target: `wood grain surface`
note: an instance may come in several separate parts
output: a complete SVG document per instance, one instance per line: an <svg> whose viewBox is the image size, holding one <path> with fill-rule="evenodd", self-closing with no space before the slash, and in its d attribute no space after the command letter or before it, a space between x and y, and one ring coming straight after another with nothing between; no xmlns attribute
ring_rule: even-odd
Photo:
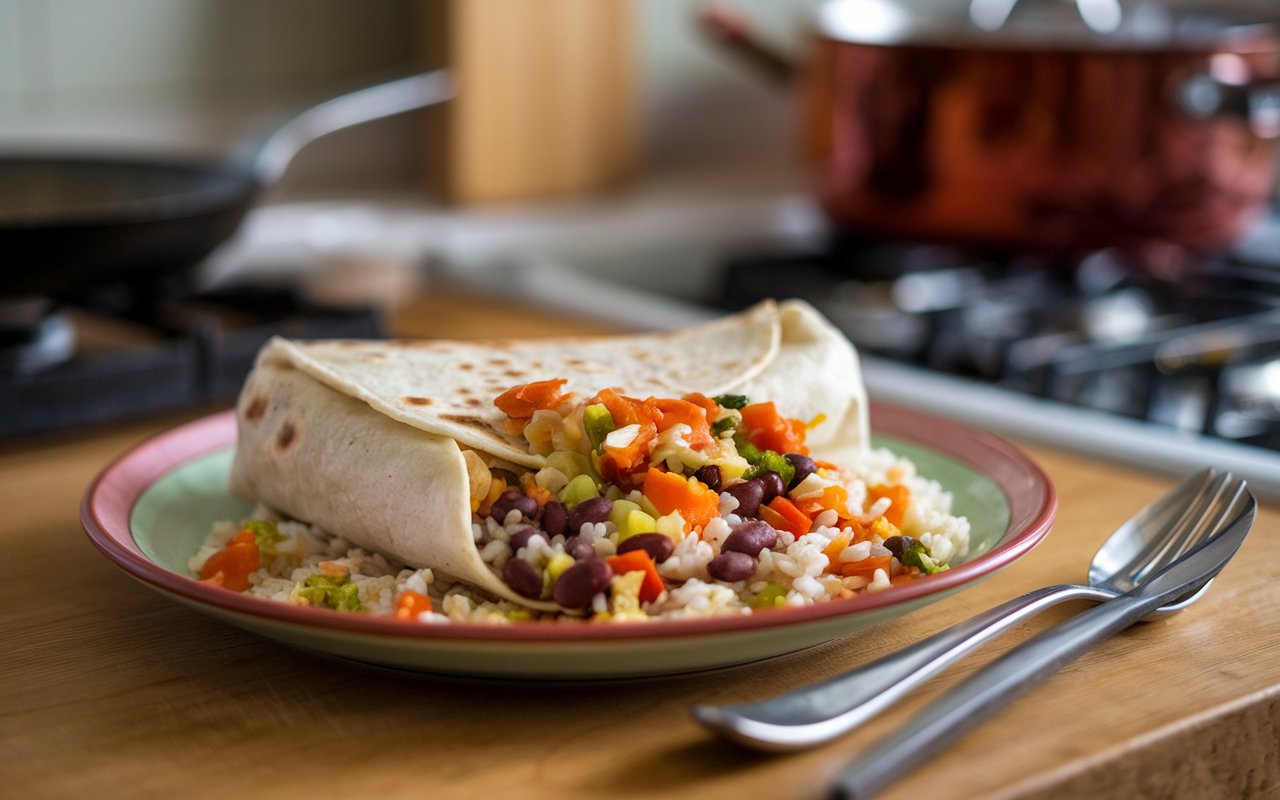
<svg viewBox="0 0 1280 800"><path fill-rule="evenodd" d="M1065 606L1024 625L1010 638L931 682L919 694L860 731L821 749L788 756L763 756L715 739L691 721L690 705L754 699L864 663L1015 595L1046 584L1083 580L1092 551L1132 512L1173 484L1170 479L1043 448L1028 448L1059 489L1061 508L1056 528L1038 549L1000 574L943 602L868 633L767 662L714 672L634 682L559 684L463 680L383 671L295 650L236 629L169 601L121 573L90 545L77 520L85 486L107 462L144 438L203 411L0 444L0 541L6 568L0 586L0 794L7 797L255 797L817 798L851 754L906 720L914 710L998 653L1076 610ZM1280 545L1277 508L1264 506L1251 537L1202 602L1181 614L1129 630L1077 661L947 750L929 758L884 796L888 798L1280 797ZM422 336L533 335L599 329L475 298L430 295L404 308L394 322L402 333Z"/></svg>

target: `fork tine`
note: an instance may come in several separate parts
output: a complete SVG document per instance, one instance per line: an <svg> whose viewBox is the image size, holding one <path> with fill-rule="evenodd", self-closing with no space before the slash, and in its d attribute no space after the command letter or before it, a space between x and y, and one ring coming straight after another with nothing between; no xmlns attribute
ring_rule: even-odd
<svg viewBox="0 0 1280 800"><path fill-rule="evenodd" d="M1176 559L1199 544L1209 535L1223 527L1228 520L1234 517L1237 500L1244 488L1244 482L1229 472L1223 472L1212 484L1207 486L1188 510L1194 512L1191 516L1180 521L1179 526L1163 539L1161 548L1147 564L1135 573L1135 580L1144 581L1150 574Z"/></svg>
<svg viewBox="0 0 1280 800"><path fill-rule="evenodd" d="M1140 580L1153 569L1158 569L1176 557L1170 547L1175 542L1185 541L1190 531L1195 529L1231 475L1213 468L1208 468L1185 479L1166 496L1170 501L1152 520L1151 530L1157 530L1161 533L1147 541L1130 557L1125 567L1126 572L1137 567L1134 580Z"/></svg>

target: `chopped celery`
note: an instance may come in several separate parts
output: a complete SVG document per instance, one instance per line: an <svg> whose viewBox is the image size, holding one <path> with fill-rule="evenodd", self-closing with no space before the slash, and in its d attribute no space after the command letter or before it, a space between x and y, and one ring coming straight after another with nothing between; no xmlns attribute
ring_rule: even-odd
<svg viewBox="0 0 1280 800"><path fill-rule="evenodd" d="M593 404L585 407L583 414L583 424L593 451L598 451L607 435L618 427L611 414L603 404Z"/></svg>
<svg viewBox="0 0 1280 800"><path fill-rule="evenodd" d="M780 585L770 581L749 603L752 608L757 609L762 609L778 607L785 604L786 596L786 590Z"/></svg>
<svg viewBox="0 0 1280 800"><path fill-rule="evenodd" d="M571 480L580 475L591 475L593 471L590 461L584 454L566 450L560 450L552 453L547 457L547 466L555 469L562 473L566 478Z"/></svg>
<svg viewBox="0 0 1280 800"><path fill-rule="evenodd" d="M632 511L638 511L642 510L639 504L630 500L622 499L614 500L614 502L609 515L609 519L620 531L625 523L628 514Z"/></svg>
<svg viewBox="0 0 1280 800"><path fill-rule="evenodd" d="M589 475L581 474L573 478L559 494L559 499L566 507L571 509L584 500L599 496L599 490L595 482Z"/></svg>
<svg viewBox="0 0 1280 800"><path fill-rule="evenodd" d="M637 534L655 532L657 528L657 522L654 517L638 509L629 512L624 521L619 527L619 542Z"/></svg>
<svg viewBox="0 0 1280 800"><path fill-rule="evenodd" d="M259 519L250 519L243 522L240 526L242 530L249 530L254 534L256 543L261 554L268 557L272 557L276 555L275 545L283 541L286 537L278 531L277 523L271 520Z"/></svg>
<svg viewBox="0 0 1280 800"><path fill-rule="evenodd" d="M742 476L748 480L768 471L777 472L782 479L784 486L789 485L795 474L795 468L783 455L771 450L761 450L741 436L735 436L735 442L738 452L752 467Z"/></svg>

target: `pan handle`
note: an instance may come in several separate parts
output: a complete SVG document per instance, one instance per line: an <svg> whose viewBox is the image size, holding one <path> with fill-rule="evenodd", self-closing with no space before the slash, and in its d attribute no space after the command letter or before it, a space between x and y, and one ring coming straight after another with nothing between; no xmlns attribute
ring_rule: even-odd
<svg viewBox="0 0 1280 800"><path fill-rule="evenodd" d="M794 63L790 59L762 41L747 19L735 9L713 4L702 9L698 15L698 23L705 35L762 75L778 84L788 84L794 79L796 70Z"/></svg>
<svg viewBox="0 0 1280 800"><path fill-rule="evenodd" d="M1280 79L1268 78L1237 84L1224 82L1208 74L1195 74L1179 84L1177 95L1181 110L1192 118L1205 120L1220 116L1236 117L1246 122L1256 136L1266 139L1280 139Z"/></svg>
<svg viewBox="0 0 1280 800"><path fill-rule="evenodd" d="M260 186L268 186L279 180L298 151L319 137L362 123L445 102L453 97L453 86L446 70L436 70L383 83L342 95L315 106L294 117L269 135L249 157L251 170Z"/></svg>

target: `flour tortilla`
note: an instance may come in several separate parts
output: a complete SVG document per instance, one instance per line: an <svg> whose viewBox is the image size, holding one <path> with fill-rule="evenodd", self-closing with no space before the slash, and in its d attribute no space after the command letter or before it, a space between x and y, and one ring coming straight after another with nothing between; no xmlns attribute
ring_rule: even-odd
<svg viewBox="0 0 1280 800"><path fill-rule="evenodd" d="M815 455L832 460L854 458L868 445L866 402L856 353L845 337L805 303L763 303L741 314L678 331L629 336L518 341L292 341L275 338L262 350L238 402L239 440L230 482L233 492L416 567L428 567L476 585L500 597L536 608L554 608L513 593L478 556L471 528L470 486L463 449L475 450L489 461L539 469L546 461L508 431L493 399L511 386L535 380L567 378L566 390L588 397L607 387L636 397L742 393L756 400L773 400L784 415L808 420L824 414L826 419L809 433L809 444Z"/></svg>

